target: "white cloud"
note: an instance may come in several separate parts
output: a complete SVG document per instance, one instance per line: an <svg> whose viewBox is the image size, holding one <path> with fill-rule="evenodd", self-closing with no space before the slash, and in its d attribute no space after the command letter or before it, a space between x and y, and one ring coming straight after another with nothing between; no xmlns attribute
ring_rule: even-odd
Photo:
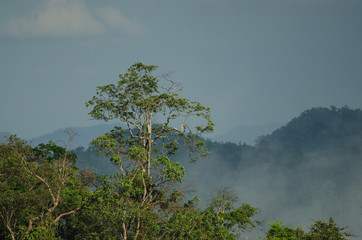
<svg viewBox="0 0 362 240"><path fill-rule="evenodd" d="M104 33L106 29L113 28L120 29L122 33L130 34L139 33L143 30L141 25L132 21L121 14L118 10L111 8L96 9L96 13L99 17L99 19L95 18L87 7L85 0L43 0L43 8L37 10L32 15L16 19L12 19L2 24L2 29L7 35L18 37L48 37L71 36L98 35Z"/></svg>
<svg viewBox="0 0 362 240"><path fill-rule="evenodd" d="M5 31L9 34L16 37L31 36L49 36L53 37L60 36L68 36L81 35L98 34L102 32L102 26L92 18L90 13L86 7L84 1L49 0L44 2L45 4L44 8L40 9L30 16L22 18L10 20L4 24Z"/></svg>
<svg viewBox="0 0 362 240"><path fill-rule="evenodd" d="M99 18L103 20L108 26L118 29L127 34L139 34L143 32L144 30L143 26L139 23L135 21L133 21L122 14L121 12L114 8L110 7L106 8L97 8L96 12Z"/></svg>

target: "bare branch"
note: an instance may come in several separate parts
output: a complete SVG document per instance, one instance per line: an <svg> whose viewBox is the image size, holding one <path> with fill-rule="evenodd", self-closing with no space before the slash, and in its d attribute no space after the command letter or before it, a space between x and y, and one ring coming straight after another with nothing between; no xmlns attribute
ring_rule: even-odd
<svg viewBox="0 0 362 240"><path fill-rule="evenodd" d="M78 207L78 208L71 210L72 211L65 212L57 216L54 221L55 223L59 221L62 217L75 213L77 212L75 211L77 211L82 207Z"/></svg>

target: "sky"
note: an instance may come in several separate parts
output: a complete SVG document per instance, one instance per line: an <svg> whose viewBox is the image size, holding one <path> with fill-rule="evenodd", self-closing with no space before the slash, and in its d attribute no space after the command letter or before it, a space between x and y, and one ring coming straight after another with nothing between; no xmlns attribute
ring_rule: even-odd
<svg viewBox="0 0 362 240"><path fill-rule="evenodd" d="M222 134L240 126L268 124L278 122L287 122L311 107L348 106L352 108L362 108L362 0L154 0L109 0L105 1L87 0L0 0L0 131L6 131L27 139L67 127L89 126L100 123L91 120L84 103L94 95L98 86L117 82L119 73L124 73L135 61L159 66L159 72L172 72L174 80L183 84L183 96L210 106L215 124L215 134Z"/></svg>

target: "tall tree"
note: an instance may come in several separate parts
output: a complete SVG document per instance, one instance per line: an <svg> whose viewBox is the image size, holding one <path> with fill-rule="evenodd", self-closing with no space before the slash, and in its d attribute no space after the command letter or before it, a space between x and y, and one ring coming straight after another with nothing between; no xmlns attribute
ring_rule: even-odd
<svg viewBox="0 0 362 240"><path fill-rule="evenodd" d="M169 157L175 154L180 147L186 150L191 154L191 160L195 160L198 156L207 154L204 144L199 138L200 134L213 131L213 125L210 114L210 109L200 104L179 96L180 86L167 77L167 86L159 85L160 79L154 76L157 66L135 63L129 68L127 73L119 75L120 79L117 84L112 84L98 87L96 95L85 105L92 108L89 113L93 118L107 121L117 119L126 124L126 128L116 127L109 133L99 137L93 143L99 151L118 165L121 173L114 177L119 181L116 189L122 190L111 192L119 199L118 216L122 230L121 234L123 239L130 237L137 240L141 233L141 225L147 225L145 215L149 219L155 214L155 210L163 204L170 203L175 192L174 183L181 182L185 174L184 169L179 163L171 161Z"/></svg>
<svg viewBox="0 0 362 240"><path fill-rule="evenodd" d="M129 68L127 73L119 75L120 81L116 84L111 84L98 87L96 96L86 103L86 106L93 107L89 114L95 119L99 119L107 121L114 119L118 119L127 125L127 132L129 133L134 144L141 145L145 152L146 157L140 167L150 175L151 161L151 156L154 150L154 145L157 140L164 139L170 140L171 134L181 138L183 142L194 149L205 151L201 143L195 141L195 137L199 136L201 133L212 132L214 124L211 120L210 109L202 105L198 102L193 102L185 98L180 97L178 93L181 89L178 84L167 78L169 86L159 86L159 79L151 74L157 69L157 66L151 65L145 65L141 63L135 63ZM162 146L173 151L180 143L176 137ZM197 125L192 128L188 123L194 121L193 117L204 119L206 124L202 125ZM175 127L178 123L180 127Z"/></svg>

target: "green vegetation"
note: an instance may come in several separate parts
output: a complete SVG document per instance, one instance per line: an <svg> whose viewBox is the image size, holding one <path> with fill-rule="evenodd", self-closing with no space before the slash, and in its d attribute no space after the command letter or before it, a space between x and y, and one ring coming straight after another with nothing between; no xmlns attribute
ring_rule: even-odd
<svg viewBox="0 0 362 240"><path fill-rule="evenodd" d="M301 227L295 229L291 227L287 226L283 226L281 222L277 221L270 224L270 228L267 233L267 237L266 240L271 240L275 239L282 240L348 240L347 236L348 237L354 237L353 233L345 232L345 228L341 228L336 225L333 218L330 218L328 222L320 221L322 220L315 221L308 233L305 233Z"/></svg>
<svg viewBox="0 0 362 240"><path fill-rule="evenodd" d="M51 142L47 144L42 144L35 148L31 147L16 137L11 136L6 143L0 144L0 155L1 159L0 172L0 203L1 231L0 236L4 239L55 239L57 234L57 226L61 225L65 217L75 213L80 210L92 193L88 187L83 183L81 176L78 170L75 166L75 160L76 156L70 153L67 148L60 147Z"/></svg>
<svg viewBox="0 0 362 240"><path fill-rule="evenodd" d="M14 136L9 137L6 143L0 143L0 239L184 239L240 239L262 223L254 218L259 210L246 203L240 204L236 195L227 188L216 192L208 204L199 207L199 197L192 197L183 183L186 165L208 155L207 148L216 156L222 157L224 166L233 168L246 163L252 165L252 161L273 162L279 157L279 165L298 165L303 158L300 152L317 146L309 143L317 139L309 139L304 143L298 138L288 142L290 138L301 135L296 133L291 136L283 129L261 139L255 147L230 143L222 144L203 140L201 134L213 131L213 124L208 107L181 97L179 86L165 75L165 83L161 85L160 79L155 77L156 66L136 63L129 68L127 73L121 75L118 83L98 87L96 94L86 105L90 110L89 114L94 118L106 121L117 119L127 127L116 127L106 134L92 140L92 150L77 149L69 152L72 136L69 132L69 140L63 148L51 142L33 147ZM336 225L332 217L329 222L315 221L307 233L302 229L285 226L279 221L272 223L266 233L266 239L306 240L333 239L343 240L352 235ZM312 111L321 112L330 119L329 112L345 116L346 109L339 110L334 108L326 111L318 109ZM301 129L296 118L287 128L293 128L295 133ZM338 126L338 121L328 121L322 118L318 129L313 129L314 133L323 128L321 125L324 121ZM326 132L325 142L331 137ZM315 117L309 121L313 126ZM303 126L304 132L311 128ZM285 159L294 159L293 163ZM311 115L307 112L303 117Z"/></svg>

